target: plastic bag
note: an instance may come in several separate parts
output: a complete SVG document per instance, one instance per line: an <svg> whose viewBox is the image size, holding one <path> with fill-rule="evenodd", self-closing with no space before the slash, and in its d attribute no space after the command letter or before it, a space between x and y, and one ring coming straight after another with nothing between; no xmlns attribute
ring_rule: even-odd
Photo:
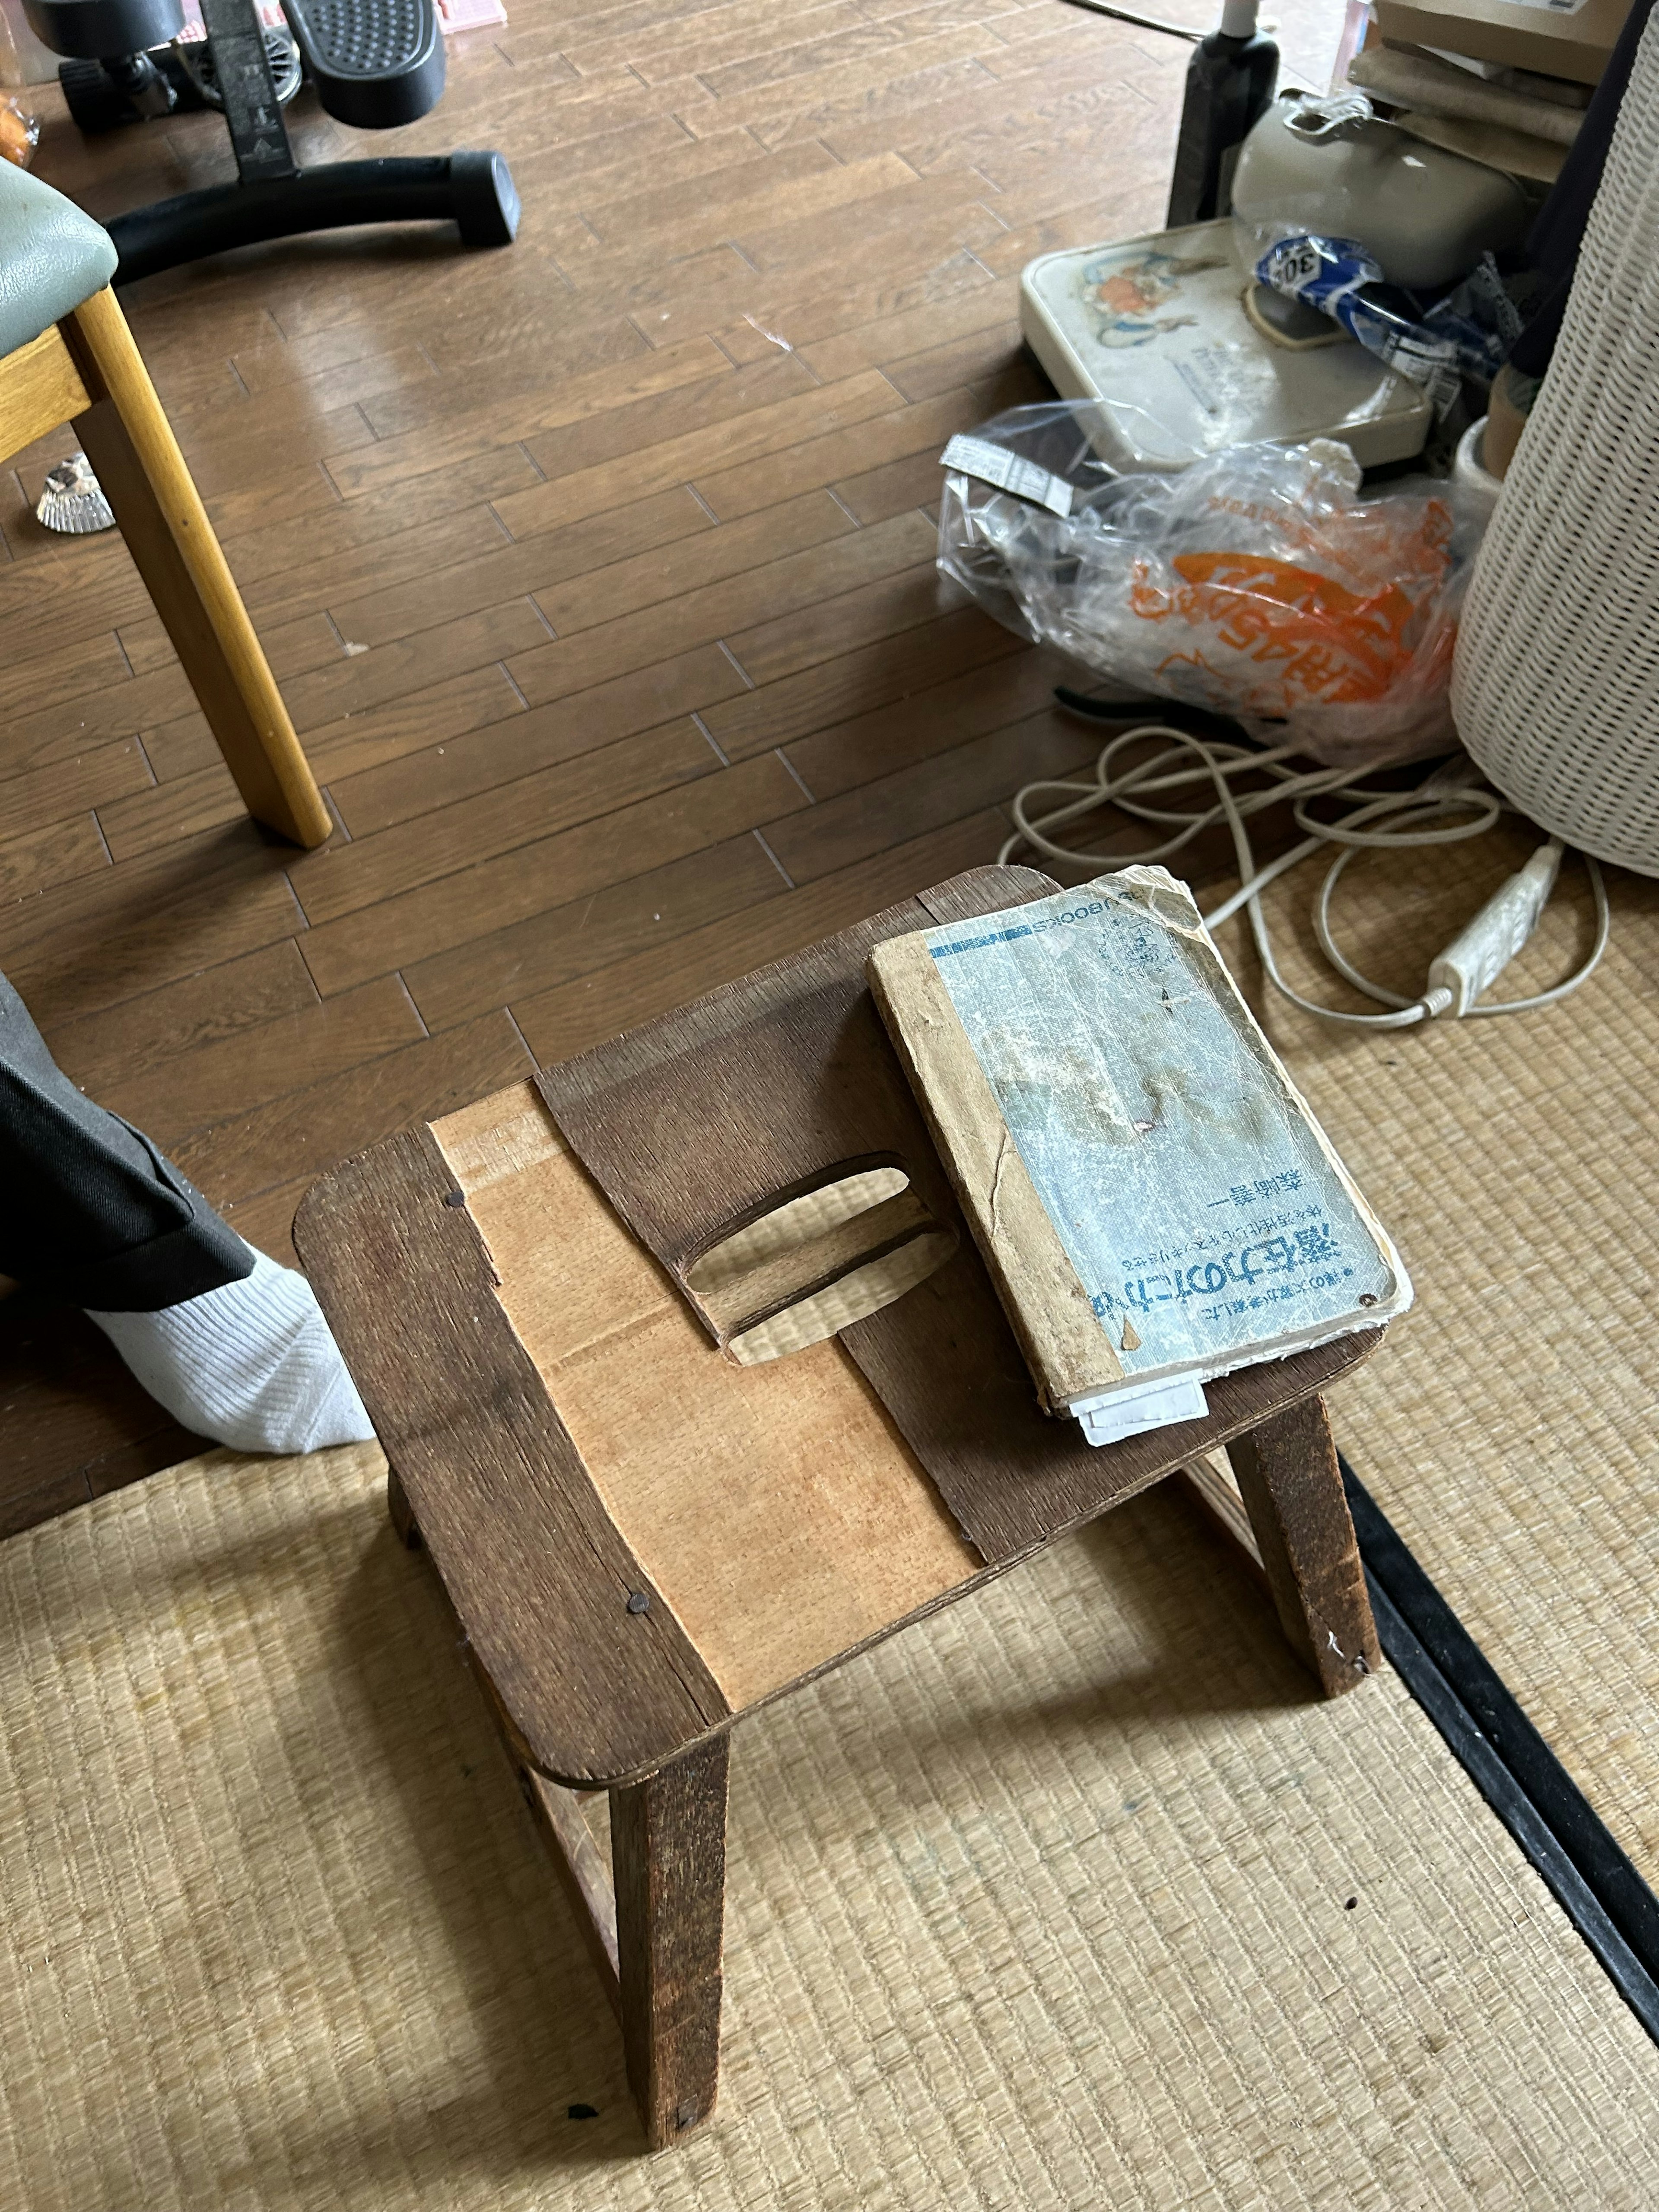
<svg viewBox="0 0 1659 2212"><path fill-rule="evenodd" d="M1426 389L1440 416L1446 417L1461 396L1465 376L1490 384L1521 329L1521 319L1509 300L1492 256L1486 254L1469 279L1425 309L1410 292L1386 282L1381 264L1359 242L1286 228L1278 234L1253 264L1255 280L1278 294L1322 311L1396 372Z"/></svg>
<svg viewBox="0 0 1659 2212"><path fill-rule="evenodd" d="M41 131L39 118L26 110L14 95L0 91L0 155L21 168L30 167Z"/></svg>
<svg viewBox="0 0 1659 2212"><path fill-rule="evenodd" d="M1288 744L1332 767L1380 766L1454 748L1448 689L1458 611L1481 521L1453 484L1416 478L1361 500L1358 468L1346 447L1323 439L1291 448L1267 443L1233 447L1176 472L1117 476L1095 456L1089 433L1100 411L1089 403L1057 403L1012 410L945 449L947 476L939 517L939 566L999 620L1024 636L1060 647L1095 673L1141 696L1155 695L1233 718L1263 743ZM962 452L965 445L1006 456L1003 476L1023 465L1018 494L985 480L998 466Z"/></svg>

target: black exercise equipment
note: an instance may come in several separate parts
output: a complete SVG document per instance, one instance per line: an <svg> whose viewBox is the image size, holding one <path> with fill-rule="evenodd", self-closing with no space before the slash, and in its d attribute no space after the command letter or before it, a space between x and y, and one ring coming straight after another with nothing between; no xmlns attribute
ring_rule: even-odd
<svg viewBox="0 0 1659 2212"><path fill-rule="evenodd" d="M201 0L206 42L179 43L184 18L180 0L23 0L27 22L45 45L66 58L58 72L71 118L89 133L190 107L217 106L224 113L238 167L239 182L192 191L112 218L106 226L119 252L117 284L243 245L325 228L392 222L454 221L465 246L507 246L516 234L520 204L504 157L492 151L359 160L298 168L281 110L307 76L327 113L357 129L387 129L414 121L434 106L445 85L445 54L434 0L282 0L287 27L263 27L252 0Z"/></svg>

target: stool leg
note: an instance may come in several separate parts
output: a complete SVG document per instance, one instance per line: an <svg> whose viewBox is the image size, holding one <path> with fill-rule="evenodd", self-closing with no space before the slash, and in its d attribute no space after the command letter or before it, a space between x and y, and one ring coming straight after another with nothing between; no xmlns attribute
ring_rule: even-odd
<svg viewBox="0 0 1659 2212"><path fill-rule="evenodd" d="M721 1954L729 1738L725 1734L680 1758L641 1784L610 1790L622 2022L628 2075L652 2149L672 2144L713 2111L716 2094L722 1985Z"/></svg>
<svg viewBox="0 0 1659 2212"><path fill-rule="evenodd" d="M1227 1448L1283 1627L1292 1647L1311 1669L1328 1698L1352 1688L1382 1662L1361 1563L1323 1400L1316 1395L1234 1440Z"/></svg>
<svg viewBox="0 0 1659 2212"><path fill-rule="evenodd" d="M389 1516L398 1537L407 1550L417 1551L422 1548L422 1538L411 1506L395 1469L387 1466L387 1504Z"/></svg>

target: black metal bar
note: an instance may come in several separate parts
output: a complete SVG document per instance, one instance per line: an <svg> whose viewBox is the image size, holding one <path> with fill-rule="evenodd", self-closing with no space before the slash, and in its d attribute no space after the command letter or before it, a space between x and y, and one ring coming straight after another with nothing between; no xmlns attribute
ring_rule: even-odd
<svg viewBox="0 0 1659 2212"><path fill-rule="evenodd" d="M202 12L223 109L242 185L289 179L298 173L278 100L261 27L252 0L202 0Z"/></svg>
<svg viewBox="0 0 1659 2212"><path fill-rule="evenodd" d="M1544 1878L1645 2027L1659 2041L1659 1899L1656 1897L1344 1457L1340 1462L1358 1542L1370 1582L1383 1648L1484 1796Z"/></svg>
<svg viewBox="0 0 1659 2212"><path fill-rule="evenodd" d="M1518 1844L1650 2036L1659 2043L1659 1985L1628 1945L1540 1813L1496 1752L1376 1578L1367 1576L1373 1609L1383 1650L1486 1802Z"/></svg>

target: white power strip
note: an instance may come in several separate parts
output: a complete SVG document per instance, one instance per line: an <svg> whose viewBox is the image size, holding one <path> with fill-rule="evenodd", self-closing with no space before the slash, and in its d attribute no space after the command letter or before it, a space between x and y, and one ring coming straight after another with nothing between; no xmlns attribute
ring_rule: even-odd
<svg viewBox="0 0 1659 2212"><path fill-rule="evenodd" d="M1555 884L1565 849L1559 839L1541 845L1522 870L1508 878L1462 933L1431 964L1425 1001L1433 1014L1465 1015L1524 946L1534 930Z"/></svg>

